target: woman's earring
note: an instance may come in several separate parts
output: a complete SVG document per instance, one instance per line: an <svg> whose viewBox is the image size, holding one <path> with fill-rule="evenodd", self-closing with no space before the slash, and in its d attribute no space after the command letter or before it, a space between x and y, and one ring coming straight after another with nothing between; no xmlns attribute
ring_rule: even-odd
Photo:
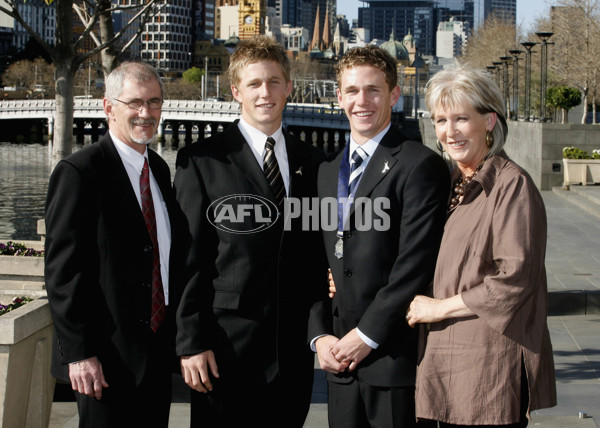
<svg viewBox="0 0 600 428"><path fill-rule="evenodd" d="M491 131L486 131L486 139L485 137L487 147L490 148L493 146L494 142L494 140L493 135Z"/></svg>
<svg viewBox="0 0 600 428"><path fill-rule="evenodd" d="M435 142L436 147L439 151L443 153L444 151L444 149L442 143L438 140L436 140L436 144Z"/></svg>

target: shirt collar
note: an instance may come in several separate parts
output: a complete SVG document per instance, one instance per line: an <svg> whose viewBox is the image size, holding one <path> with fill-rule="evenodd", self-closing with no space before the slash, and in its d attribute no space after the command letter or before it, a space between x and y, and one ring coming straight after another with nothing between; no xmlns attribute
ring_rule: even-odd
<svg viewBox="0 0 600 428"><path fill-rule="evenodd" d="M285 143L285 139L283 135L282 127L281 123L277 130L271 135L267 135L261 131L253 127L241 117L238 124L243 135L246 139L252 146L256 152L260 154L264 153L265 145L267 137L272 137L276 142L276 148L279 143Z"/></svg>
<svg viewBox="0 0 600 428"><path fill-rule="evenodd" d="M144 154L141 154L117 138L109 129L110 136L116 148L120 155L121 159L129 164L135 168L135 170L141 173L144 163L144 161L148 156L147 146Z"/></svg>
<svg viewBox="0 0 600 428"><path fill-rule="evenodd" d="M387 127L371 139L360 145L350 136L350 154L349 152L350 159L355 150L360 146L366 153L370 157L372 156L381 141L390 128L391 126L391 122Z"/></svg>
<svg viewBox="0 0 600 428"><path fill-rule="evenodd" d="M488 196L492 190L496 182L499 172L509 160L507 155L504 150L503 150L485 161L479 173L473 177L473 182L479 183L486 196ZM452 175L452 183L457 179L460 172L457 166Z"/></svg>

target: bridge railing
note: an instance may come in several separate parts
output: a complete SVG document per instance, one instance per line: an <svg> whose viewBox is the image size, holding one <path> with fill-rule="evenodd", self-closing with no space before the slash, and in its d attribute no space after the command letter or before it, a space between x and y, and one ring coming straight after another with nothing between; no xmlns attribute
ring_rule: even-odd
<svg viewBox="0 0 600 428"><path fill-rule="evenodd" d="M164 121L206 121L231 122L240 117L241 111L240 104L236 102L204 101L199 100L165 100L162 115ZM303 126L329 127L339 129L350 129L343 110L334 106L322 104L302 104L288 103L284 112L284 121L286 125ZM0 101L0 119L50 119L54 117L55 109L55 99L46 99L44 100L6 100ZM90 98L75 98L74 103L74 119L104 119L103 100Z"/></svg>

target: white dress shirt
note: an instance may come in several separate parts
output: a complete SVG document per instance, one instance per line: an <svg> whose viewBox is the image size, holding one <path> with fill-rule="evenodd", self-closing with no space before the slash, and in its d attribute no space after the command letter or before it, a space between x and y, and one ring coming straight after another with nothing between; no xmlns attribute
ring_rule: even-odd
<svg viewBox="0 0 600 428"><path fill-rule="evenodd" d="M368 156L362 163L358 169L361 173L360 181L362 175L379 144L392 125L390 123L386 128L378 134L361 145L360 146ZM372 349L377 349L379 345L361 332L358 328L356 328L358 336ZM352 134L349 141L350 146L349 151L349 159L352 163L352 155L359 145L352 137ZM316 348L315 344L316 340L325 335L319 335L311 340L310 346L314 353L316 352Z"/></svg>
<svg viewBox="0 0 600 428"><path fill-rule="evenodd" d="M276 142L274 150L275 156L277 160L286 191L286 195L289 196L290 177L289 170L288 158L285 141L281 125L275 133L271 135L267 135L250 125L242 118L239 119L238 126L242 134L248 143L261 169L264 168L263 163L265 152L266 139L271 136Z"/></svg>
<svg viewBox="0 0 600 428"><path fill-rule="evenodd" d="M161 275L164 293L165 305L169 304L169 262L171 242L171 230L167 207L156 181L149 165L150 175L149 179L155 213L157 230L161 270ZM121 141L109 130L110 134L128 175L133 189L138 201L141 211L142 206L140 184L140 178L144 162L148 155L147 149L143 155L138 152Z"/></svg>

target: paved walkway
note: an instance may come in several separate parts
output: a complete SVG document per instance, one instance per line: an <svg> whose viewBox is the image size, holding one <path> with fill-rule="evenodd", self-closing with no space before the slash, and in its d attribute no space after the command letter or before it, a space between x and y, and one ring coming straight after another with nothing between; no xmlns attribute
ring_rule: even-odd
<svg viewBox="0 0 600 428"><path fill-rule="evenodd" d="M558 394L558 406L533 412L531 427L552 428L600 428L600 305L598 301L600 294L600 186L589 186L585 188L572 186L570 193L558 189L543 192L548 218L548 239L546 265L548 275L550 316L548 320L554 352ZM316 367L313 400L305 428L327 428L326 387L323 372ZM76 406L70 402L54 402L52 410L50 428L77 428ZM185 386L178 382L171 413L170 428L189 427L189 406L186 402ZM588 418L579 418L580 412L586 414Z"/></svg>

